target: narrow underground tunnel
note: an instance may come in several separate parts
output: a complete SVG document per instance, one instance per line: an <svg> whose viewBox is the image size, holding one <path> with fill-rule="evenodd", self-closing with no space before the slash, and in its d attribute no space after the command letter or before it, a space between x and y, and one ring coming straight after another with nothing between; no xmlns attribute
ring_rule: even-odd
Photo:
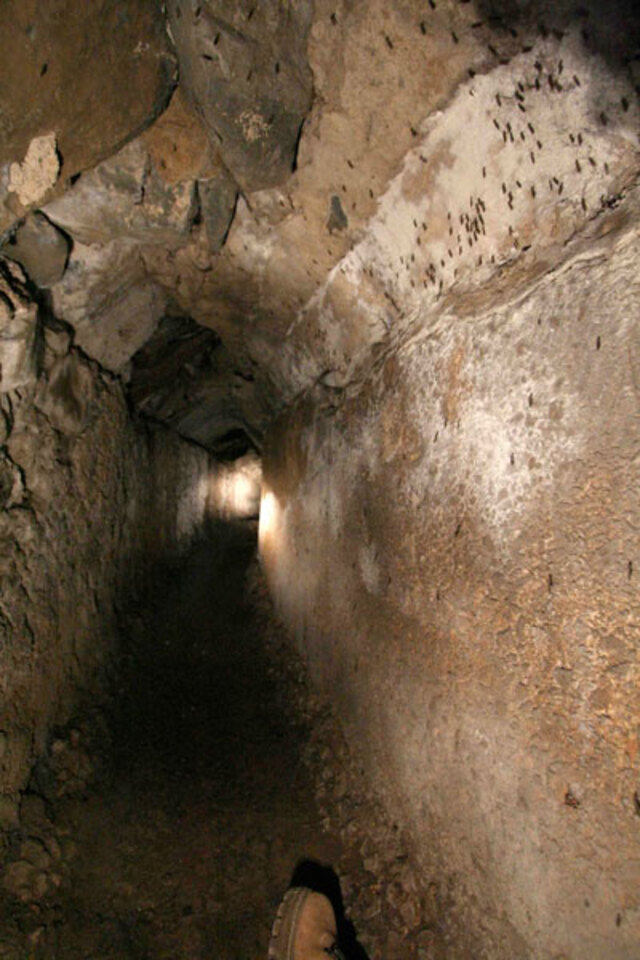
<svg viewBox="0 0 640 960"><path fill-rule="evenodd" d="M640 865L638 501L640 363L639 164L640 19L633 3L456 0L287 3L216 0L62 0L55 5L6 0L0 10L0 518L3 545L0 601L0 957L7 960L266 958L277 907L290 885L328 893L335 910L341 952L358 960L636 960L640 954ZM288 960L312 960L301 947Z"/></svg>

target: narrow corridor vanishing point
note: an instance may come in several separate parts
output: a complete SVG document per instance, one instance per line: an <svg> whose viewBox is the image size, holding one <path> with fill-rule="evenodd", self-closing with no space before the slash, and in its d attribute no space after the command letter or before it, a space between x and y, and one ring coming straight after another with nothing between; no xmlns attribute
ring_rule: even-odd
<svg viewBox="0 0 640 960"><path fill-rule="evenodd" d="M264 957L274 909L293 875L338 887L354 928L353 960L477 960L640 960L640 2L625 0L0 0L0 960L188 960Z"/></svg>

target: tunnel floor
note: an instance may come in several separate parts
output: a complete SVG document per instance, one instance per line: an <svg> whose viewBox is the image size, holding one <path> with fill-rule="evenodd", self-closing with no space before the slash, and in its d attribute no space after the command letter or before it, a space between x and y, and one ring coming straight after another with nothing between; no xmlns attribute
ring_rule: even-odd
<svg viewBox="0 0 640 960"><path fill-rule="evenodd" d="M32 956L60 960L175 960L245 960L266 957L270 926L280 898L292 879L330 890L338 904L343 896L348 918L342 923L351 958L445 958L443 934L430 919L437 907L417 884L409 849L364 787L328 708L310 694L301 667L274 624L255 565L255 529L233 527L198 545L177 569L166 575L144 614L137 611L126 640L128 652L105 730L97 737L95 717L65 730L51 749L58 760L55 788L43 773L24 799L13 860L36 863L17 897L3 897L0 954L4 958Z"/></svg>

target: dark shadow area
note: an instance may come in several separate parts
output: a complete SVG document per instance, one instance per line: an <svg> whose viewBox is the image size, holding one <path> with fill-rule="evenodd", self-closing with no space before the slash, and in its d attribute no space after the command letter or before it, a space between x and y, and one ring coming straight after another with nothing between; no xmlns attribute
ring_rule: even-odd
<svg viewBox="0 0 640 960"><path fill-rule="evenodd" d="M499 33L547 36L555 32L558 37L572 26L578 27L588 53L602 58L612 71L617 72L626 68L630 61L640 56L640 4L635 0L610 0L606 4L596 0L476 0L477 14Z"/></svg>
<svg viewBox="0 0 640 960"><path fill-rule="evenodd" d="M320 861L335 862L340 855L340 841L324 833L315 800L313 779L301 759L308 731L292 723L284 704L281 683L246 578L256 555L257 525L253 522L216 522L186 556L170 562L158 556L152 571L150 591L134 594L121 610L123 631L119 663L114 664L110 704L105 709L104 768L88 790L67 798L55 795L55 770L40 768L32 788L50 806L61 831L67 831L78 851L64 893L64 910L58 909L44 956L64 960L97 955L103 960L137 960L183 956L229 960L266 955L271 924L297 852L303 850ZM367 960L361 951L348 955Z"/></svg>
<svg viewBox="0 0 640 960"><path fill-rule="evenodd" d="M338 940L340 948L347 960L370 960L369 956L362 945L358 940L354 924L346 917L342 893L339 878L331 867L309 859L303 859L297 865L292 876L290 886L306 887L324 895L330 900L335 912L338 932Z"/></svg>
<svg viewBox="0 0 640 960"><path fill-rule="evenodd" d="M214 453L217 459L224 462L230 462L241 457L250 451L258 452L247 433L242 427L238 427L229 430L215 441L214 449Z"/></svg>
<svg viewBox="0 0 640 960"><path fill-rule="evenodd" d="M23 945L36 924L39 960L78 960L81 956L109 960L213 960L242 960L265 956L278 904L291 881L326 894L335 908L341 951L346 960L370 960L358 937L366 936L372 955L401 956L417 960L426 925L409 931L387 891L401 884L397 854L391 862L381 857L375 888L362 861L363 833L343 830L362 810L358 794L332 792L332 778L321 757L332 756L340 767L340 741L328 729L317 741L317 713L307 712L298 662L274 615L255 561L256 523L214 522L182 558L160 554L149 560L149 579L136 585L123 569L120 655L111 666L109 697L84 704L73 722L53 730L46 754L36 767L21 809L22 828L11 841L9 855L29 877L50 857L57 883L37 904L0 899L0 926L5 940L16 946L6 960L23 960ZM350 911L360 925L358 932L346 915L338 868L343 875ZM292 876L290 866L303 854Z"/></svg>
<svg viewBox="0 0 640 960"><path fill-rule="evenodd" d="M114 720L114 762L123 775L137 774L145 768L167 771L170 777L193 778L225 764L227 780L236 775L254 749L252 723L269 699L263 685L264 671L255 669L261 661L260 638L256 635L244 594L244 580L256 548L256 524L217 523L210 528L208 537L182 562L157 571L152 596L144 603L144 612L133 608L123 615L128 634ZM261 732L267 733L266 721Z"/></svg>
<svg viewBox="0 0 640 960"><path fill-rule="evenodd" d="M239 361L216 332L198 323L189 316L166 314L160 320L153 334L133 356L131 362L131 375L127 388L127 395L131 410L154 422L170 426L186 439L205 448L218 460L231 461L253 450L259 452L261 430L252 412L262 403L254 369L249 361Z"/></svg>

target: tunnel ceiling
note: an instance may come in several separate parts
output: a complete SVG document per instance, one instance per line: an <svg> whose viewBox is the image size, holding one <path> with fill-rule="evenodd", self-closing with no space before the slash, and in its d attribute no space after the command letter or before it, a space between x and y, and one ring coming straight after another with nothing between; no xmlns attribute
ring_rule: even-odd
<svg viewBox="0 0 640 960"><path fill-rule="evenodd" d="M491 297L507 298L560 262L586 238L605 236L634 211L638 169L639 20L634 4L505 2L293 0L172 0L164 7L153 0L64 2L47 9L33 0L7 0L0 11L0 49L5 67L0 83L0 225L3 255L24 268L4 267L1 307L5 317L2 390L8 390L38 376L32 302L47 326L70 331L78 348L128 384L134 405L212 450L243 434L258 446L265 427L281 405L312 384L332 394L358 384L398 339L486 309Z"/></svg>

